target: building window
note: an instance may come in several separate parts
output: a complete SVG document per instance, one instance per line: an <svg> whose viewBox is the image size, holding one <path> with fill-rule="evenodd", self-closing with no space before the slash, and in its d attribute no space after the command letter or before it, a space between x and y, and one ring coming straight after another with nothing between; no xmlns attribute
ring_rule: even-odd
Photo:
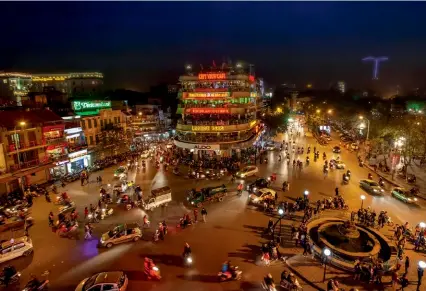
<svg viewBox="0 0 426 291"><path fill-rule="evenodd" d="M92 120L94 121L94 128L98 127L97 126L97 119Z"/></svg>
<svg viewBox="0 0 426 291"><path fill-rule="evenodd" d="M89 129L92 128L92 122L91 121L93 120L89 119L87 120L88 122L88 127Z"/></svg>
<svg viewBox="0 0 426 291"><path fill-rule="evenodd" d="M109 123L112 124L112 120L110 119L109 118Z"/></svg>
<svg viewBox="0 0 426 291"><path fill-rule="evenodd" d="M104 119L104 126L107 126L107 121L108 120Z"/></svg>
<svg viewBox="0 0 426 291"><path fill-rule="evenodd" d="M84 131L86 127L85 126L85 120L82 120L81 122L81 126Z"/></svg>
<svg viewBox="0 0 426 291"><path fill-rule="evenodd" d="M3 83L6 84L7 84L7 79L3 79Z"/></svg>
<svg viewBox="0 0 426 291"><path fill-rule="evenodd" d="M100 123L101 129L103 126L103 120L101 118Z"/></svg>
<svg viewBox="0 0 426 291"><path fill-rule="evenodd" d="M118 123L121 123L120 118L121 117L117 117Z"/></svg>
<svg viewBox="0 0 426 291"><path fill-rule="evenodd" d="M93 145L93 136L89 136L89 144L92 145Z"/></svg>

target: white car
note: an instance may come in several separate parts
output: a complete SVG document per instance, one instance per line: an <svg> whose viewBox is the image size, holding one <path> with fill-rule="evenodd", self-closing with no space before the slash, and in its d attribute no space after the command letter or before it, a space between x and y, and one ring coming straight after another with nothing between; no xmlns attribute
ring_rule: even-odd
<svg viewBox="0 0 426 291"><path fill-rule="evenodd" d="M335 161L334 163L336 167L336 169L345 169L346 165L345 167L345 163L341 162L343 161L337 160L339 161Z"/></svg>
<svg viewBox="0 0 426 291"><path fill-rule="evenodd" d="M268 142L265 146L265 149L269 151L274 151L276 149L276 145L274 143L270 142L269 144Z"/></svg>
<svg viewBox="0 0 426 291"><path fill-rule="evenodd" d="M253 193L249 196L251 202L256 204L261 203L267 198L274 199L276 194L276 191L268 188L261 188L263 189L259 189Z"/></svg>
<svg viewBox="0 0 426 291"><path fill-rule="evenodd" d="M12 260L21 256L26 256L30 255L33 251L33 246L30 238L26 236L25 236L18 238L9 240L1 243L0 258L0 263L6 262L7 261Z"/></svg>
<svg viewBox="0 0 426 291"><path fill-rule="evenodd" d="M141 158L144 159L148 159L146 158L150 157L151 154L150 151L146 150L141 154Z"/></svg>
<svg viewBox="0 0 426 291"><path fill-rule="evenodd" d="M127 290L128 284L128 277L124 272L120 271L110 271L108 272L104 272L96 274L90 277L85 279L79 283L75 290L78 291L103 291L107 290L116 291L123 291Z"/></svg>
<svg viewBox="0 0 426 291"><path fill-rule="evenodd" d="M246 167L236 173L236 176L240 178L245 178L251 176L252 176L258 173L258 168L255 166L246 166Z"/></svg>

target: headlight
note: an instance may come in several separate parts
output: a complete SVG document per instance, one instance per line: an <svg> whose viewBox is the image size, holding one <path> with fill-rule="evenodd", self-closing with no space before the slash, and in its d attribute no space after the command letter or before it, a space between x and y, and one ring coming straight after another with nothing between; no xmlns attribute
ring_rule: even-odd
<svg viewBox="0 0 426 291"><path fill-rule="evenodd" d="M406 199L409 201L412 201L412 199L410 198Z"/></svg>
<svg viewBox="0 0 426 291"><path fill-rule="evenodd" d="M191 204L193 205L194 203L192 200Z"/></svg>
<svg viewBox="0 0 426 291"><path fill-rule="evenodd" d="M253 187L253 191L257 191L257 190L256 186L254 189Z"/></svg>
<svg viewBox="0 0 426 291"><path fill-rule="evenodd" d="M104 242L102 238L100 240L101 245L102 244L104 243Z"/></svg>
<svg viewBox="0 0 426 291"><path fill-rule="evenodd" d="M192 263L192 261L193 261L191 257L188 257L187 260L188 263Z"/></svg>
<svg viewBox="0 0 426 291"><path fill-rule="evenodd" d="M252 201L257 202L260 200L257 198L256 198Z"/></svg>
<svg viewBox="0 0 426 291"><path fill-rule="evenodd" d="M380 189L382 193L383 191L384 193L384 189Z"/></svg>
<svg viewBox="0 0 426 291"><path fill-rule="evenodd" d="M114 174L115 177L117 177L117 174Z"/></svg>
<svg viewBox="0 0 426 291"><path fill-rule="evenodd" d="M158 267L154 266L153 269L155 271L159 271Z"/></svg>
<svg viewBox="0 0 426 291"><path fill-rule="evenodd" d="M241 174L242 179L245 175L246 174Z"/></svg>
<svg viewBox="0 0 426 291"><path fill-rule="evenodd" d="M414 198L414 201L417 201L417 198Z"/></svg>
<svg viewBox="0 0 426 291"><path fill-rule="evenodd" d="M374 192L378 192L378 190L377 189L373 189Z"/></svg>

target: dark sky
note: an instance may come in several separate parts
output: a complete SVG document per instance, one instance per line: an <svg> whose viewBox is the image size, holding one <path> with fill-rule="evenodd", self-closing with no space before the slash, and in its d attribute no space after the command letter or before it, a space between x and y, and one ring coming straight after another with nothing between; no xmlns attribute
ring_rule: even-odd
<svg viewBox="0 0 426 291"><path fill-rule="evenodd" d="M297 83L312 82L316 87L328 85L330 81L344 80L351 86L359 86L371 76L372 66L361 62L361 58L369 55L378 56L388 56L391 60L382 66L381 79L391 85L419 86L424 85L426 70L426 19L424 15L426 3L379 2L198 2L38 2L0 2L1 25L0 69L33 72L61 72L95 70L104 72L108 86L142 90L161 81L175 82L187 62L192 64L209 63L214 59L218 63L227 58L255 63L257 76L262 76L270 85L290 81Z"/></svg>

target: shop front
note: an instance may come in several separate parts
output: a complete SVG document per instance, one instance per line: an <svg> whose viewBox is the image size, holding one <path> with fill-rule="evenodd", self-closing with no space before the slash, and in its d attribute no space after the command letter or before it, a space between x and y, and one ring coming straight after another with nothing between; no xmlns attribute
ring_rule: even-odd
<svg viewBox="0 0 426 291"><path fill-rule="evenodd" d="M90 165L90 155L87 154L87 149L79 151L68 154L69 159L69 163L67 163L67 168L69 174L79 172Z"/></svg>
<svg viewBox="0 0 426 291"><path fill-rule="evenodd" d="M61 178L67 174L67 163L69 163L69 160L67 159L62 161L56 162L54 167L50 169L50 174L53 179Z"/></svg>
<svg viewBox="0 0 426 291"><path fill-rule="evenodd" d="M46 153L49 158L56 159L62 159L60 158L64 156L68 153L66 151L67 143L63 142L62 142L61 143L50 145L46 148Z"/></svg>
<svg viewBox="0 0 426 291"><path fill-rule="evenodd" d="M64 124L60 124L58 125L44 126L42 129L43 134L43 138L44 142L47 142L61 138L63 138L64 134L65 125Z"/></svg>

